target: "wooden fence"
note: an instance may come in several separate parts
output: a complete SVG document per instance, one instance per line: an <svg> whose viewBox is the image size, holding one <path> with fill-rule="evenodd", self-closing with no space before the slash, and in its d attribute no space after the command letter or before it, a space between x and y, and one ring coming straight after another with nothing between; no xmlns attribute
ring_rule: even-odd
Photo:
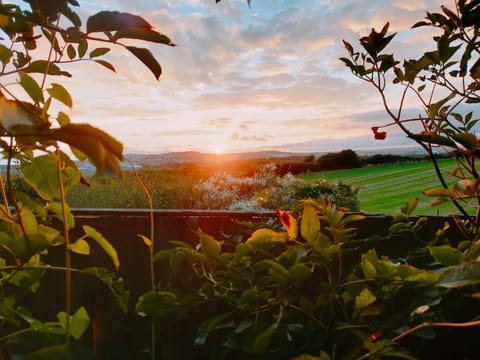
<svg viewBox="0 0 480 360"><path fill-rule="evenodd" d="M219 239L240 234L245 222L259 225L279 223L275 212L244 212L189 210L156 210L151 213L147 210L115 210L83 209L74 211L76 218L76 229L81 229L81 225L89 225L94 227L110 241L118 252L120 263L118 274L124 281L124 287L130 291L129 313L122 313L116 305L115 300L105 285L83 274L73 273L73 291L74 309L79 306L85 306L92 320L91 330L78 351L80 358L111 359L140 359L141 349L148 348L150 341L150 329L149 320L134 313L135 303L139 296L151 288L149 273L149 250L138 234L150 237L151 225L153 219L154 241L157 250L167 247L170 240L181 240L193 245L198 244L194 231L200 230ZM51 271L47 275L45 281L37 294L30 299L31 306L39 309L46 320L54 319L59 308L64 305L64 273ZM369 216L356 224L360 238L364 238L386 235L392 219L386 216ZM100 248L93 246L91 256L74 255L73 266L78 268L93 267L104 267L113 272L112 262ZM410 245L408 239L394 243L378 243L382 254L394 253L400 249ZM427 236L433 236L434 232L447 219L443 218L431 218L425 230ZM49 254L49 263L63 265L63 249L53 249ZM72 240L81 235L75 231L72 235ZM162 274L157 274L158 279L162 279Z"/></svg>

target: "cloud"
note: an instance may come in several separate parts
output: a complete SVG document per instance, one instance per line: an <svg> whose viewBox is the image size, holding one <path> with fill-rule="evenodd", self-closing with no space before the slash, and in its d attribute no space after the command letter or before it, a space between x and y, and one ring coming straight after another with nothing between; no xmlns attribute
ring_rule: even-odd
<svg viewBox="0 0 480 360"><path fill-rule="evenodd" d="M80 7L83 18L103 9L113 9L135 13L145 18L159 31L169 36L178 46L173 48L156 44L136 44L147 47L159 60L164 71L158 83L135 57L119 48L105 56L118 69L116 74L91 63L78 66L79 72L65 82L74 97L73 121L93 123L118 137L130 149L208 149L215 143L238 145L243 151L258 146L280 147L284 145L301 148L321 142L332 146L350 141L357 147L371 142L370 126L389 122L376 91L352 75L338 59L345 54L342 38L357 46L359 37L369 32L372 27L379 29L388 20L398 35L389 48L397 54L400 59L417 56L431 46L431 33L423 30L409 31L410 25L423 18L426 10L437 11L442 1L438 0L371 1L359 0L295 0L253 0L251 9L242 1L189 0L137 1L85 0ZM398 99L398 91L388 91L390 99ZM419 104L409 104L409 109L415 109Z"/></svg>

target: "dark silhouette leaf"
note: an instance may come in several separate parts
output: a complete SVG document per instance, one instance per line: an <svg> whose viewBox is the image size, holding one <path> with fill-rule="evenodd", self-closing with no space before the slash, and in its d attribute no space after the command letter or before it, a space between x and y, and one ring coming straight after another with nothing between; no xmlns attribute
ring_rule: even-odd
<svg viewBox="0 0 480 360"><path fill-rule="evenodd" d="M157 80L158 80L161 75L162 71L160 64L157 61L153 56L149 50L145 48L141 48L130 46L128 46L127 49L146 65L154 75Z"/></svg>
<svg viewBox="0 0 480 360"><path fill-rule="evenodd" d="M88 18L87 23L87 33L96 32L103 32L123 30L132 29L152 29L151 25L141 17L127 13L122 13L115 11L102 11Z"/></svg>

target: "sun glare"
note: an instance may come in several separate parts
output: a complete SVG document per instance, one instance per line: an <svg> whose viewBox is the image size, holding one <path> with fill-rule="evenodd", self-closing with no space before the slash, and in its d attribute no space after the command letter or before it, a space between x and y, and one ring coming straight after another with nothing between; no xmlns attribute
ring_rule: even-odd
<svg viewBox="0 0 480 360"><path fill-rule="evenodd" d="M224 151L222 147L217 145L216 147L215 145L214 152L215 154L219 155L224 154Z"/></svg>

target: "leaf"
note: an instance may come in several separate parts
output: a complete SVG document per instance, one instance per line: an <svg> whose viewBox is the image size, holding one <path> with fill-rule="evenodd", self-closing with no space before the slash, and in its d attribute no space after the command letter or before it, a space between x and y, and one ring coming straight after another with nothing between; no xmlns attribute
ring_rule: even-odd
<svg viewBox="0 0 480 360"><path fill-rule="evenodd" d="M35 103L40 103L38 102L44 103L44 98L42 90L35 80L30 76L26 73L20 70L19 74L20 80L20 84L34 102Z"/></svg>
<svg viewBox="0 0 480 360"><path fill-rule="evenodd" d="M447 245L441 246L429 246L428 249L433 258L438 262L446 266L450 266L459 265L465 260L465 256L462 252L457 249Z"/></svg>
<svg viewBox="0 0 480 360"><path fill-rule="evenodd" d="M147 66L154 75L157 80L159 79L162 73L162 69L160 65L148 49L144 48L140 48L131 46L127 46L126 48L141 61Z"/></svg>
<svg viewBox="0 0 480 360"><path fill-rule="evenodd" d="M54 98L71 108L73 104L72 98L70 94L63 86L63 85L55 83L52 83L51 87L46 91Z"/></svg>
<svg viewBox="0 0 480 360"><path fill-rule="evenodd" d="M316 212L315 208L309 205L305 205L303 211L301 222L301 232L302 238L306 240L308 243L313 244L319 238L320 230L320 220Z"/></svg>
<svg viewBox="0 0 480 360"><path fill-rule="evenodd" d="M153 246L153 242L147 237L141 234L137 234L137 236L141 238L145 244L146 245L149 247L152 247Z"/></svg>
<svg viewBox="0 0 480 360"><path fill-rule="evenodd" d="M110 63L104 60L101 60L97 59L93 61L105 67L109 70L116 73L116 70L114 66Z"/></svg>
<svg viewBox="0 0 480 360"><path fill-rule="evenodd" d="M197 231L199 232L196 232L199 238L202 250L207 257L217 257L220 255L221 251L221 242L218 241L211 236L206 234L201 231Z"/></svg>
<svg viewBox="0 0 480 360"><path fill-rule="evenodd" d="M139 16L133 15L129 13L122 13L115 11L102 11L89 17L87 21L87 33L96 32L103 32L132 29L136 28L141 29L151 29L152 27L149 23Z"/></svg>
<svg viewBox="0 0 480 360"><path fill-rule="evenodd" d="M278 326L278 322L276 322L259 335L257 337L254 342L253 346L255 353L260 354L266 353L269 347L270 347L271 339L273 335L277 330Z"/></svg>
<svg viewBox="0 0 480 360"><path fill-rule="evenodd" d="M450 288L455 288L472 285L479 284L480 282L480 262L474 262L470 263L465 263L447 269L440 277L436 285L441 287Z"/></svg>
<svg viewBox="0 0 480 360"><path fill-rule="evenodd" d="M56 64L43 60L38 60L30 63L27 67L22 69L23 72L28 73L40 73L42 74L53 75L70 77L73 76L69 73L61 70Z"/></svg>
<svg viewBox="0 0 480 360"><path fill-rule="evenodd" d="M214 316L208 319L202 323L198 326L194 342L196 346L197 345L203 345L206 341L211 332L215 330L219 325L221 325L224 320L231 316L233 312L229 312Z"/></svg>
<svg viewBox="0 0 480 360"><path fill-rule="evenodd" d="M97 48L91 51L89 55L90 58L94 58L100 56L101 56L109 52L112 49L103 47L101 48Z"/></svg>
<svg viewBox="0 0 480 360"><path fill-rule="evenodd" d="M282 225L286 228L288 240L296 240L296 239L298 235L298 225L296 219L289 213L281 210L277 210L277 214L281 217L280 218Z"/></svg>
<svg viewBox="0 0 480 360"><path fill-rule="evenodd" d="M57 116L57 120L58 124L62 127L66 125L71 123L70 117L65 113L61 111L59 111Z"/></svg>
<svg viewBox="0 0 480 360"><path fill-rule="evenodd" d="M63 222L64 218L66 218L66 225L67 225L69 229L73 229L75 226L75 218L71 211L69 206L67 205L69 204L64 204L66 212L65 216L64 217L63 211L62 200L58 200L60 201L52 201L47 204L46 207L47 210L51 211L56 214L58 219L59 219Z"/></svg>
<svg viewBox="0 0 480 360"><path fill-rule="evenodd" d="M75 340L79 340L88 328L90 323L90 319L87 312L82 305L70 318L69 327L69 335L73 337ZM64 312L60 312L57 316L58 319L63 328L66 330L67 324L67 314Z"/></svg>
<svg viewBox="0 0 480 360"><path fill-rule="evenodd" d="M151 29L139 28L132 28L130 29L120 30L115 33L114 38L116 40L123 38L128 38L142 40L151 42L164 44L172 46L176 46L171 42L170 38Z"/></svg>
<svg viewBox="0 0 480 360"><path fill-rule="evenodd" d="M376 301L376 297L368 288L364 288L359 295L355 297L355 309L361 309L366 307L372 304Z"/></svg>
<svg viewBox="0 0 480 360"><path fill-rule="evenodd" d="M98 169L102 171L106 169L114 172L118 176L122 178L123 172L118 161L123 159L123 145L115 139L103 131L88 124L75 124L71 123L63 126L57 129L52 129L48 132L40 134L51 140L55 140L63 142L75 148L85 154L89 159Z"/></svg>
<svg viewBox="0 0 480 360"><path fill-rule="evenodd" d="M423 192L423 195L428 196L443 197L456 198L456 194L454 190L446 188L440 187L436 188L429 189Z"/></svg>
<svg viewBox="0 0 480 360"><path fill-rule="evenodd" d="M9 63L12 56L13 56L13 52L4 45L2 44L0 44L0 60L3 64L7 64Z"/></svg>
<svg viewBox="0 0 480 360"><path fill-rule="evenodd" d="M40 156L33 159L29 162L23 163L21 167L21 171L26 182L33 187L38 194L46 201L51 201L60 198L59 183L57 173L57 164L55 158L49 155L43 155L45 156Z"/></svg>
<svg viewBox="0 0 480 360"><path fill-rule="evenodd" d="M278 243L285 243L287 239L287 234L283 232L279 233L270 229L258 229L251 235L249 239L245 243L253 246L265 244Z"/></svg>
<svg viewBox="0 0 480 360"><path fill-rule="evenodd" d="M33 351L21 357L24 360L57 360L64 359L67 352L66 345L62 344L60 345L55 345L41 348L41 349ZM44 328L47 328L44 326L41 330L45 332ZM56 335L61 335L60 333Z"/></svg>
<svg viewBox="0 0 480 360"><path fill-rule="evenodd" d="M21 191L15 191L15 195L18 201L19 201L25 206L30 209L35 213L42 218L46 217L47 213L46 209L44 208L42 203L33 198L29 195Z"/></svg>
<svg viewBox="0 0 480 360"><path fill-rule="evenodd" d="M83 225L82 227L86 235L90 238L96 241L97 243L111 259L114 265L117 271L120 265L117 253L115 249L108 240L104 238L102 234L92 227L87 225Z"/></svg>
<svg viewBox="0 0 480 360"><path fill-rule="evenodd" d="M70 250L75 253L77 254L84 255L89 255L90 253L90 247L88 243L83 239L78 239L77 241L70 245Z"/></svg>
<svg viewBox="0 0 480 360"><path fill-rule="evenodd" d="M74 59L76 55L76 51L74 47L70 44L67 47L67 54L70 60Z"/></svg>

